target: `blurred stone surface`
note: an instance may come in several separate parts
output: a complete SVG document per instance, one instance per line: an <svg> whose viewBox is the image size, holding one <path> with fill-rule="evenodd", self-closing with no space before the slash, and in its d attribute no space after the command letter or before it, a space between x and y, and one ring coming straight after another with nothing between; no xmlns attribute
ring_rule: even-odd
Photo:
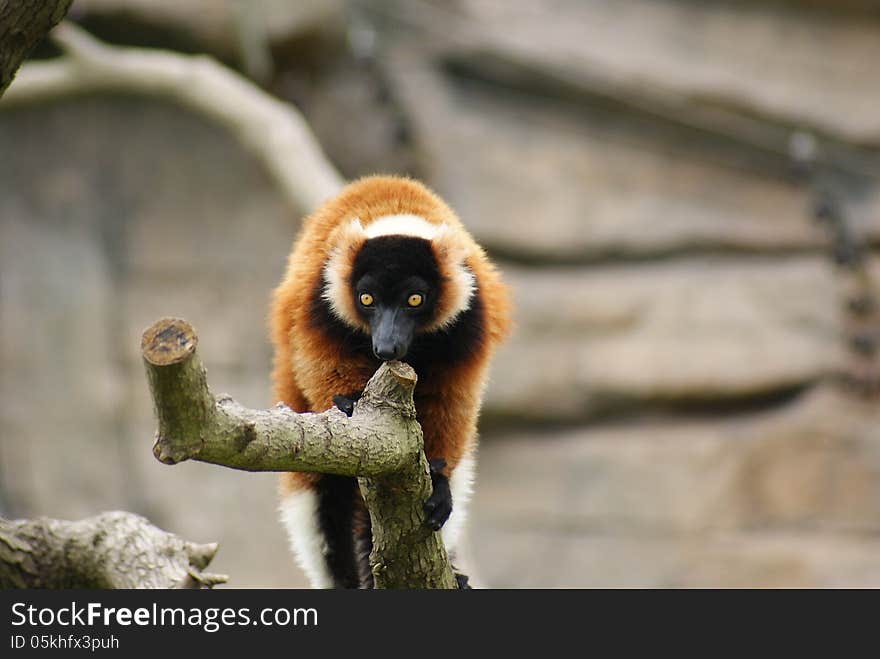
<svg viewBox="0 0 880 659"><path fill-rule="evenodd" d="M858 403L829 387L819 387L780 409L746 414L679 418L649 417L630 423L554 432L539 430L484 438L471 523L471 548L482 579L489 585L568 586L879 586L876 535L880 529L880 413L875 403Z"/></svg>
<svg viewBox="0 0 880 659"><path fill-rule="evenodd" d="M814 128L858 174L837 182L858 241L880 244L880 195L876 182L877 89L870 72L880 33L876 18L851 12L804 11L795 2L737 3L555 1L546 5L466 0L454 3L367 2L348 6L385 22L371 51L338 53L310 49L308 64L283 58L272 89L301 105L338 165L350 176L386 169L420 174L456 208L469 228L499 261L515 298L517 330L496 361L488 391L470 542L478 582L498 586L880 586L880 441L876 408L849 398L828 384L845 362L840 274L830 263L827 234L810 217L811 193L789 177L786 157L748 139L770 135L773 149L794 128ZM303 585L275 516L274 476L240 473L199 464L164 467L150 455L154 423L138 350L141 330L161 315L183 316L195 325L212 386L253 407L271 404L265 317L269 293L279 279L297 223L256 162L217 127L176 108L141 98L87 98L0 113L0 452L0 513L78 517L117 507L145 513L158 525L196 540L222 543L214 568L231 574L231 586ZM701 125L707 119L734 132L724 139ZM195 2L156 6L183 13L205 5ZM880 281L880 259L870 260L875 292ZM471 27L461 32L444 28L463 18ZM94 7L150 4L93 1ZM207 15L197 29L218 29Z"/></svg>
<svg viewBox="0 0 880 659"><path fill-rule="evenodd" d="M495 540L482 546L485 554L475 551L484 585L495 588L672 588L691 587L729 588L857 588L876 587L880 580L876 556L880 550L880 542L873 536L848 538L820 533L778 533L771 530L762 533L662 536L641 535L582 535L523 526L513 530L489 529Z"/></svg>
<svg viewBox="0 0 880 659"><path fill-rule="evenodd" d="M493 375L486 411L488 415L541 420L579 419L621 404L711 402L752 397L809 384L831 374L841 363L841 320L833 270L826 258L809 256L784 258L695 257L658 262L585 268L528 268L505 266L505 275L514 293L516 328L513 338L504 346Z"/></svg>
<svg viewBox="0 0 880 659"><path fill-rule="evenodd" d="M769 252L813 250L825 243L824 234L808 219L810 196L780 171L760 172L748 159L758 157L747 148L734 153L706 148L707 136L699 132L683 134L624 113L584 103L577 105L471 82L465 83L445 75L410 47L401 47L390 61L403 103L408 107L428 178L452 202L472 231L490 250L508 257L535 262L582 261L620 257L642 258L700 250L724 252ZM857 231L880 240L880 190L870 186L848 201L847 210Z"/></svg>
<svg viewBox="0 0 880 659"><path fill-rule="evenodd" d="M875 111L880 99L874 64L880 57L880 14L864 15L838 14L827 11L795 11L772 3L658 2L651 0L555 0L539 4L522 1L500 3L493 0L464 0L459 7L472 33L480 35L480 49L550 69L548 73L577 80L598 94L641 100L645 105L673 109L686 115L690 111L720 111L814 129L853 142L880 145L880 115Z"/></svg>

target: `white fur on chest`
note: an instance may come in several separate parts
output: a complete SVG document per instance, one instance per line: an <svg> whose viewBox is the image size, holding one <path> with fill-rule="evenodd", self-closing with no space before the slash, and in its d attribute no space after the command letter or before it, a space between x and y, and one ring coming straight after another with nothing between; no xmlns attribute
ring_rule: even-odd
<svg viewBox="0 0 880 659"><path fill-rule="evenodd" d="M432 224L420 216L410 214L387 215L375 219L365 227L364 232L367 239L390 235L400 235L420 238L431 241L440 231L446 229L441 225Z"/></svg>

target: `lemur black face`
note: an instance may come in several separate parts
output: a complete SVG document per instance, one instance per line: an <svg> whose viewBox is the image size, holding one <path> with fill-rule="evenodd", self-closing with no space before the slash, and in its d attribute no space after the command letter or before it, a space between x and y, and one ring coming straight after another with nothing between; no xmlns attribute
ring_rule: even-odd
<svg viewBox="0 0 880 659"><path fill-rule="evenodd" d="M396 234L369 239L363 245L354 261L351 284L356 310L370 325L373 353L382 360L402 359L406 355L418 329L428 323L432 317L440 282L439 270L428 240Z"/></svg>

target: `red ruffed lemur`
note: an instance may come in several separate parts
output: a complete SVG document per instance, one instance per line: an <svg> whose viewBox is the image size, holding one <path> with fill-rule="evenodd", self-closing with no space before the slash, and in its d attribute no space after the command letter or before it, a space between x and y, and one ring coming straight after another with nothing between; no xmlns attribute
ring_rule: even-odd
<svg viewBox="0 0 880 659"><path fill-rule="evenodd" d="M350 415L366 383L383 361L399 359L411 364L418 376L414 400L432 475L433 493L425 504L426 524L441 532L451 558L464 520L474 470L477 419L492 354L510 328L508 295L499 273L450 208L439 197L415 180L377 175L354 182L306 218L291 252L285 277L274 293L270 318L275 355L273 375L275 397L298 412L321 411L335 405ZM354 478L293 471L282 475L280 509L296 558L314 587L373 587L368 560L372 539L369 518Z"/></svg>

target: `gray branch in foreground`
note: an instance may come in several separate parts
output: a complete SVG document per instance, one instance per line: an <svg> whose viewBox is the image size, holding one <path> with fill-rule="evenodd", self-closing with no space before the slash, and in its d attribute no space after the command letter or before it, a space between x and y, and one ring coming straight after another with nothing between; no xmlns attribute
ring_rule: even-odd
<svg viewBox="0 0 880 659"><path fill-rule="evenodd" d="M50 61L30 62L22 66L15 84L3 98L1 108L90 93L145 94L177 103L214 121L228 130L263 163L291 207L298 212L311 210L340 191L345 181L326 157L304 118L293 106L274 97L250 81L208 56L194 56L159 50L106 45L70 22L64 22L51 32L52 39L66 55Z"/></svg>
<svg viewBox="0 0 880 659"><path fill-rule="evenodd" d="M227 576L203 573L217 551L217 544L195 544L157 528L140 516L125 512L107 512L81 521L67 521L44 518L21 520L0 519L0 588L78 588L101 589L140 588L208 588L227 580Z"/></svg>
<svg viewBox="0 0 880 659"><path fill-rule="evenodd" d="M72 0L16 0L14 1L0 1L0 97L2 97L25 58L48 32L54 26L66 15Z"/></svg>
<svg viewBox="0 0 880 659"><path fill-rule="evenodd" d="M281 404L269 410L248 410L228 397L215 397L208 388L205 370L197 356L197 337L192 327L183 320L167 318L157 321L143 333L142 351L158 424L154 455L166 465L190 459L250 471L311 471L357 477L371 518L374 544L370 560L377 588L455 588L455 581L440 534L430 530L424 523L423 503L431 493L431 482L412 396L417 379L412 367L400 362L384 363L368 383L351 419L335 408L322 413L296 413Z"/></svg>

